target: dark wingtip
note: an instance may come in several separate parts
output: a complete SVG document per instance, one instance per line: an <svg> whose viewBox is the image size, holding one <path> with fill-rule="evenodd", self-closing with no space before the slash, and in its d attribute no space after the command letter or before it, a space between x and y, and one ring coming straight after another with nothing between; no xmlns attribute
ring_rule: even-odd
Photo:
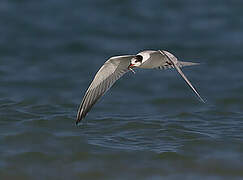
<svg viewBox="0 0 243 180"><path fill-rule="evenodd" d="M83 109L81 108L80 107L77 114L77 118L75 124L77 128L84 117L83 114Z"/></svg>
<svg viewBox="0 0 243 180"><path fill-rule="evenodd" d="M80 123L82 119L81 117L77 117L75 124L77 128L78 126L79 128Z"/></svg>
<svg viewBox="0 0 243 180"><path fill-rule="evenodd" d="M75 124L77 128L78 126L79 128L79 122L81 121L76 120Z"/></svg>

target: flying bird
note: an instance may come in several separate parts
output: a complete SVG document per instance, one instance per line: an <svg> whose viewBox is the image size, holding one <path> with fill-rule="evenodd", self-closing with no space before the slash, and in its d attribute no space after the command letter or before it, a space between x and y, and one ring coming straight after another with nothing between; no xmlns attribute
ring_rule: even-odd
<svg viewBox="0 0 243 180"><path fill-rule="evenodd" d="M134 72L133 68L154 69L160 69L175 68L192 90L199 98L203 102L205 102L181 70L180 66L181 67L188 66L197 65L200 63L187 62L179 61L174 55L167 51L163 50L153 51L155 50L148 50L140 52L136 55L130 55L118 56L112 57L106 61L96 74L88 89L87 90L79 107L77 115L76 126L83 119L84 119L87 114L100 97L104 95L118 79L126 73L130 71Z"/></svg>

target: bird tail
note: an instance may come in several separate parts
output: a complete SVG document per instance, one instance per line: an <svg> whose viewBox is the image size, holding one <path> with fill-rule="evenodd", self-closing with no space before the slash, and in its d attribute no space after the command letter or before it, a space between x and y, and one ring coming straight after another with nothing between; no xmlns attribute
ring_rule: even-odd
<svg viewBox="0 0 243 180"><path fill-rule="evenodd" d="M179 61L178 60L177 64L179 67L192 66L196 65L200 65L200 63L189 62Z"/></svg>

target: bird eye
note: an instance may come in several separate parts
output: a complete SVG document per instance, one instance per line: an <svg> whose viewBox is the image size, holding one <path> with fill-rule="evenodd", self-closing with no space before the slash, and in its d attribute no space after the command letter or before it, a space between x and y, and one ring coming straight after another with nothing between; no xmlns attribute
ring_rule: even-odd
<svg viewBox="0 0 243 180"><path fill-rule="evenodd" d="M144 57L140 55L136 55L135 57L136 61L134 62L142 62L143 58Z"/></svg>

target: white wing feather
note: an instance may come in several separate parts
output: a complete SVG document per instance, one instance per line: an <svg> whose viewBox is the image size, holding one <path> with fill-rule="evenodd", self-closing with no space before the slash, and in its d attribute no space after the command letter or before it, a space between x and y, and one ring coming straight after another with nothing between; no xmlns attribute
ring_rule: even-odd
<svg viewBox="0 0 243 180"><path fill-rule="evenodd" d="M108 91L113 84L123 75L127 72L129 72L128 67L133 56L131 55L127 55L125 56L119 56L113 57L106 61L96 74L93 80L85 94L78 110L76 124L77 124L83 119L90 110L95 103L97 102L100 97L104 95L106 91Z"/></svg>

